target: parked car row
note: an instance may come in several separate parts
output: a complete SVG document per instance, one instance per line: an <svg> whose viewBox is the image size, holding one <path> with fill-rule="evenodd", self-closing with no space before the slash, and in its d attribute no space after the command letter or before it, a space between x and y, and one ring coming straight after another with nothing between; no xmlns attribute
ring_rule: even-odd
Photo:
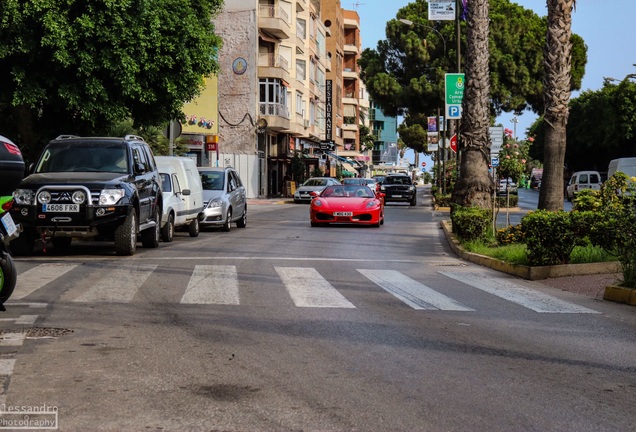
<svg viewBox="0 0 636 432"><path fill-rule="evenodd" d="M229 232L230 223L236 223L238 227L245 227L247 219L246 193L238 174L233 168L197 168L194 160L182 157L167 156L155 157L147 143L141 137L130 135L120 138L103 138L62 135L47 144L36 163L29 170L29 175L21 181L13 193L15 204L10 211L13 218L23 229L22 234L11 242L12 252L19 255L31 255L37 239L50 240L55 249L64 249L70 246L73 239L84 238L113 241L117 255L134 255L139 239L144 247L157 248L160 241L172 242L175 230L186 229L192 237L198 236L201 226L218 226Z"/></svg>

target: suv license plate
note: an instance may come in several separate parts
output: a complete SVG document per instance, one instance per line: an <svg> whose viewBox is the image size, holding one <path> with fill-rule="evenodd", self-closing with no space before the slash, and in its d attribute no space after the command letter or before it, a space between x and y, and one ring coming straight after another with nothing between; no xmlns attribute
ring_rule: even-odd
<svg viewBox="0 0 636 432"><path fill-rule="evenodd" d="M342 216L349 217L353 216L353 212L334 212L334 216Z"/></svg>
<svg viewBox="0 0 636 432"><path fill-rule="evenodd" d="M43 212L48 213L70 212L73 213L79 212L79 204L43 204Z"/></svg>
<svg viewBox="0 0 636 432"><path fill-rule="evenodd" d="M8 236L11 237L14 235L17 230L17 228L10 214L9 213L5 213L0 219L0 220L6 231Z"/></svg>

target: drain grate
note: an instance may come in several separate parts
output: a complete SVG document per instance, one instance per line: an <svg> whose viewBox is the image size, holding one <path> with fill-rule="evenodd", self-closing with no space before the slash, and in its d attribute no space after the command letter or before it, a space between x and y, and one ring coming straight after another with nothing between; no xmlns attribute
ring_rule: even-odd
<svg viewBox="0 0 636 432"><path fill-rule="evenodd" d="M0 329L0 335L8 333L20 333L24 334L26 338L36 339L37 338L53 338L73 333L73 330L69 329L59 328L35 327L28 327L30 328L12 329Z"/></svg>

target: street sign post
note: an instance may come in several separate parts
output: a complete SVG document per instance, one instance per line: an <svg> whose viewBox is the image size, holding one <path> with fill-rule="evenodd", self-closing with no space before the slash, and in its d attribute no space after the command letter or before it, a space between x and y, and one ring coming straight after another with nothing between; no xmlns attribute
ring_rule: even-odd
<svg viewBox="0 0 636 432"><path fill-rule="evenodd" d="M445 115L447 119L461 119L461 108L465 84L465 75L462 73L447 73L445 76Z"/></svg>

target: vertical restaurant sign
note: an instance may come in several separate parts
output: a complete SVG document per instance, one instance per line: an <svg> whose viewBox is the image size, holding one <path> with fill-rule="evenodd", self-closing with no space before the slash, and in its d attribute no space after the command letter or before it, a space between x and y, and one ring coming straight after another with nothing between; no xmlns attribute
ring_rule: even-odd
<svg viewBox="0 0 636 432"><path fill-rule="evenodd" d="M432 21L433 20L455 20L456 16L456 0L430 0L428 3L429 6L428 11L428 19Z"/></svg>
<svg viewBox="0 0 636 432"><path fill-rule="evenodd" d="M326 80L326 128L326 132L325 141L332 141L332 80Z"/></svg>

